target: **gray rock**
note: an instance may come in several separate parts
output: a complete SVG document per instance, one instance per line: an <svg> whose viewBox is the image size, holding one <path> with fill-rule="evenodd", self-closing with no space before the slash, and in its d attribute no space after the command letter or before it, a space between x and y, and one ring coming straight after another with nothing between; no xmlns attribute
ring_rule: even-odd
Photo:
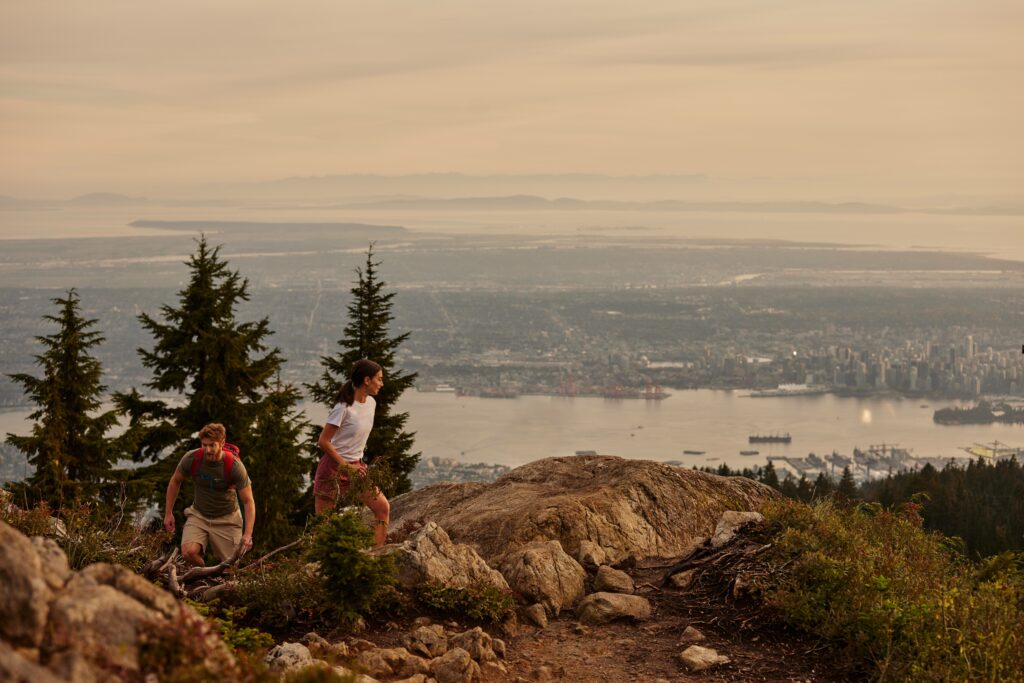
<svg viewBox="0 0 1024 683"><path fill-rule="evenodd" d="M582 623L593 625L599 625L622 619L641 621L649 619L651 615L651 606L648 600L640 596L601 592L589 595L581 602L576 611L577 616Z"/></svg>
<svg viewBox="0 0 1024 683"><path fill-rule="evenodd" d="M312 655L316 657L320 657L329 653L331 649L331 644L324 638L315 632L309 632L300 639L300 642L306 645Z"/></svg>
<svg viewBox="0 0 1024 683"><path fill-rule="evenodd" d="M61 683L61 679L48 669L24 657L12 648L5 642L0 639L0 681L12 683Z"/></svg>
<svg viewBox="0 0 1024 683"><path fill-rule="evenodd" d="M304 668L315 663L314 659L306 646L300 643L288 642L276 646L270 649L264 659L271 671L282 673Z"/></svg>
<svg viewBox="0 0 1024 683"><path fill-rule="evenodd" d="M689 588L696 576L696 569L691 569L674 574L670 578L670 583L675 587L682 590Z"/></svg>
<svg viewBox="0 0 1024 683"><path fill-rule="evenodd" d="M579 549L575 556L577 560L585 569L594 570L607 562L607 555L603 548L590 540L584 539L579 542Z"/></svg>
<svg viewBox="0 0 1024 683"><path fill-rule="evenodd" d="M605 565L598 568L594 583L594 588L596 592L608 592L630 594L634 593L634 584L632 578L625 572Z"/></svg>
<svg viewBox="0 0 1024 683"><path fill-rule="evenodd" d="M89 581L79 581L75 576L62 593L52 602L43 649L49 652L62 651L76 652L88 660L132 670L138 669L138 644L140 632L154 620L154 612L139 602L108 585L98 585Z"/></svg>
<svg viewBox="0 0 1024 683"><path fill-rule="evenodd" d="M421 626L404 637L403 643L409 651L427 658L434 658L442 655L448 650L448 640L444 628L440 625L433 625L429 626Z"/></svg>
<svg viewBox="0 0 1024 683"><path fill-rule="evenodd" d="M694 673L706 670L730 662L730 658L718 654L717 650L696 645L692 645L685 650L680 654L680 658L683 664L689 671Z"/></svg>
<svg viewBox="0 0 1024 683"><path fill-rule="evenodd" d="M104 585L109 586L130 597L146 607L155 611L169 619L175 619L182 605L168 592L147 581L124 566L105 563L96 563L86 567L70 579L66 585L66 590L72 590L80 586Z"/></svg>
<svg viewBox="0 0 1024 683"><path fill-rule="evenodd" d="M583 596L586 574L581 565L566 554L558 541L531 543L509 554L500 565L502 571L512 589L528 600L542 603L549 614L558 615L562 609L574 607Z"/></svg>
<svg viewBox="0 0 1024 683"><path fill-rule="evenodd" d="M439 683L473 683L481 679L481 671L479 665L475 662L467 651L460 648L452 648L446 654L431 661L430 668L433 675Z"/></svg>
<svg viewBox="0 0 1024 683"><path fill-rule="evenodd" d="M542 603L535 603L523 610L523 615L526 620L542 629L547 628L548 622L546 611Z"/></svg>
<svg viewBox="0 0 1024 683"><path fill-rule="evenodd" d="M66 555L54 539L36 536L30 540L40 559L43 573L43 577L51 591L60 591L72 574Z"/></svg>
<svg viewBox="0 0 1024 683"><path fill-rule="evenodd" d="M381 648L360 653L355 660L363 670L372 676L379 678L395 676L407 677L416 674L429 672L429 666L426 660L411 653L403 647L399 648Z"/></svg>
<svg viewBox="0 0 1024 683"><path fill-rule="evenodd" d="M724 512L721 516L718 522L711 540L711 544L713 548L719 548L731 541L740 527L749 522L761 523L764 519L763 515L757 512L743 512L730 510Z"/></svg>
<svg viewBox="0 0 1024 683"><path fill-rule="evenodd" d="M22 534L4 522L0 521L0 586L4 586L0 593L0 639L17 646L37 647L41 644L48 615L48 606L54 593L45 577L43 563L32 542Z"/></svg>
<svg viewBox="0 0 1024 683"><path fill-rule="evenodd" d="M415 675L405 678L393 681L393 683L426 683L431 680L427 675L423 674L415 674Z"/></svg>
<svg viewBox="0 0 1024 683"><path fill-rule="evenodd" d="M453 543L446 532L434 522L428 522L401 544L387 546L376 552L392 556L396 563L398 583L404 588L410 590L425 584L436 584L451 587L462 587L482 584L494 586L500 590L508 590L509 586L501 574L493 569L468 545Z"/></svg>
<svg viewBox="0 0 1024 683"><path fill-rule="evenodd" d="M496 661L498 657L493 650L493 638L478 626L470 630L454 635L450 639L450 645L467 651L474 660L482 664L489 661Z"/></svg>
<svg viewBox="0 0 1024 683"><path fill-rule="evenodd" d="M701 642L705 640L705 635L698 629L692 626L687 626L680 637L680 644Z"/></svg>

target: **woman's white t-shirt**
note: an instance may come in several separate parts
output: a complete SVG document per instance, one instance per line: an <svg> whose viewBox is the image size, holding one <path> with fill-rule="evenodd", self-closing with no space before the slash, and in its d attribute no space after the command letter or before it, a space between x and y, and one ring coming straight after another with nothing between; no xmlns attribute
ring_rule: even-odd
<svg viewBox="0 0 1024 683"><path fill-rule="evenodd" d="M336 404L330 412L326 422L338 428L330 441L336 450L346 461L354 463L361 459L367 441L373 425L375 409L375 399L368 395L364 403L353 401L352 405L347 405L343 401Z"/></svg>

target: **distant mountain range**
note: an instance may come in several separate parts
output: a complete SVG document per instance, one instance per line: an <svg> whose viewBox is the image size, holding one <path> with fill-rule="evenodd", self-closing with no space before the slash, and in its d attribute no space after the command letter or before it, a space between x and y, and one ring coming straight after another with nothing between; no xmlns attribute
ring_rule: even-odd
<svg viewBox="0 0 1024 683"><path fill-rule="evenodd" d="M424 174L408 176L328 176L312 178L293 178L261 184L223 186L225 198L160 200L107 192L90 193L66 200L30 200L0 195L0 210L50 210L96 208L167 207L214 207L273 208L283 210L321 209L450 211L469 210L494 211L544 210L778 213L855 214L889 214L918 213L942 215L1024 216L1024 204L939 207L935 206L911 207L865 202L786 201L699 201L675 199L624 199L582 198L566 195L551 199L541 194L518 191L515 187L549 183L575 185L582 195L627 196L642 188L644 194L660 189L665 195L678 194L684 186L702 183L704 176L657 176L615 177L579 174L543 176L468 176L457 174ZM475 195L470 191L506 188L510 191Z"/></svg>
<svg viewBox="0 0 1024 683"><path fill-rule="evenodd" d="M531 195L512 195L492 197L467 197L447 199L414 198L350 204L341 207L357 209L470 210L545 210L674 211L726 212L781 213L838 213L881 214L902 213L909 210L900 207L856 202L836 203L812 202L693 202L674 200L664 200L643 202L604 200L582 200L571 198L550 199Z"/></svg>

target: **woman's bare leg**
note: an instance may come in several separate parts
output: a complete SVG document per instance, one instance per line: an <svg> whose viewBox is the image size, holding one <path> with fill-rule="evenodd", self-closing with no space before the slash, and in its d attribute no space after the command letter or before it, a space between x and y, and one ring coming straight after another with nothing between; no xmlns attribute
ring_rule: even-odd
<svg viewBox="0 0 1024 683"><path fill-rule="evenodd" d="M373 489L363 493L360 497L374 515L375 519L374 532L374 537L375 547L382 547L386 542L387 537L390 513L390 506L389 502L382 492L377 489Z"/></svg>

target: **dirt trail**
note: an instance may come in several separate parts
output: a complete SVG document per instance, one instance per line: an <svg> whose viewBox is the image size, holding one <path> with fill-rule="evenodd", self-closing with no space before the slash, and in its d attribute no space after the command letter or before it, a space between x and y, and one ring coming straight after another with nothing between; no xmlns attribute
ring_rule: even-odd
<svg viewBox="0 0 1024 683"><path fill-rule="evenodd" d="M636 593L652 601L653 615L649 621L639 624L621 622L591 627L579 625L570 611L552 620L544 630L522 623L515 638L506 638L508 675L489 675L483 683L512 683L518 680L580 683L633 682L655 683L659 681L680 682L842 682L859 680L853 674L836 670L833 656L824 644L772 624L752 600L721 602L697 591L659 587L664 571L675 562L665 559L644 561L628 571L637 587ZM692 643L680 643L680 635L691 624L707 637L698 645L713 648L732 662L703 672L689 674L682 665L678 655ZM399 646L399 630L364 634L368 638L382 646Z"/></svg>
<svg viewBox="0 0 1024 683"><path fill-rule="evenodd" d="M672 561L648 561L629 571L637 587L637 593L652 601L654 618L642 624L615 623L597 627L579 627L570 613L552 621L545 630L523 625L518 636L511 640L507 664L509 671L508 682L520 677L537 681L540 667L548 667L553 681L571 681L581 683L615 681L755 681L777 682L786 681L850 681L851 674L830 671L832 663L826 647L807 638L770 625L754 605L713 604L697 593L658 588L663 573ZM713 648L732 659L730 663L704 672L689 674L681 665L679 655L690 643L680 644L680 635L691 624L707 636L700 645Z"/></svg>

